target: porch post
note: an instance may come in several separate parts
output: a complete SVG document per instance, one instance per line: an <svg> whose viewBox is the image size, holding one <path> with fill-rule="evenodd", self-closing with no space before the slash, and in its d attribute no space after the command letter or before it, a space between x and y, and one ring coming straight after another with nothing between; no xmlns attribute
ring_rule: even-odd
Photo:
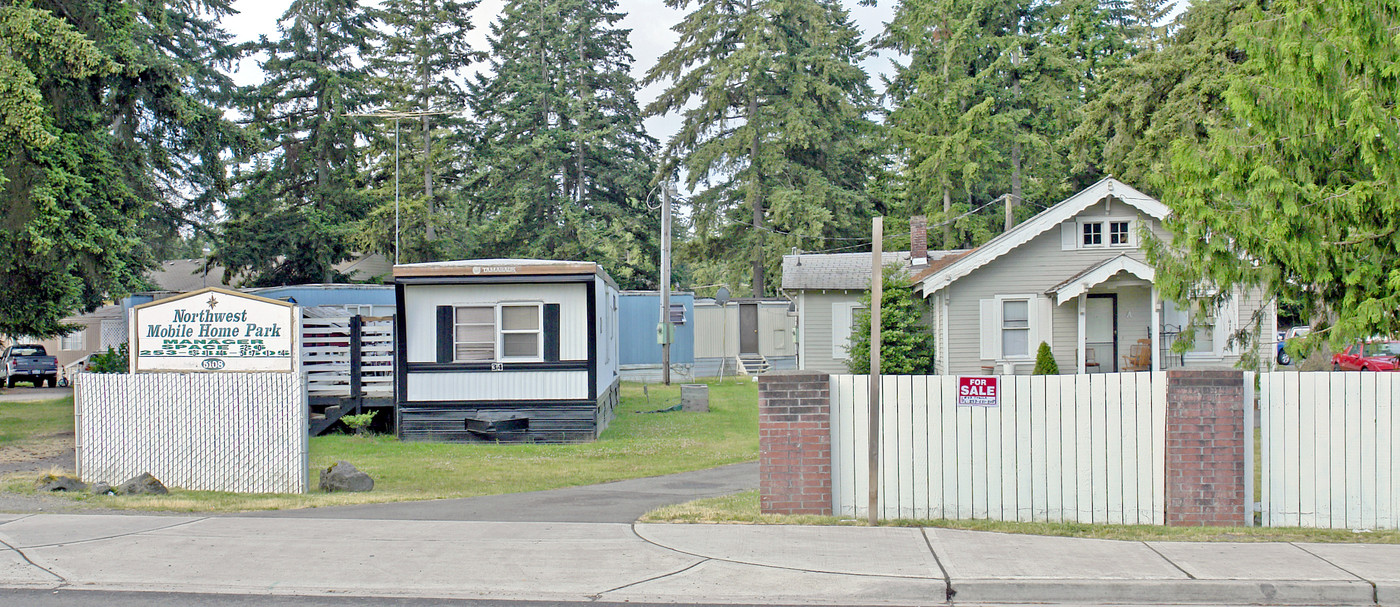
<svg viewBox="0 0 1400 607"><path fill-rule="evenodd" d="M1085 342L1086 336L1086 316L1087 292L1082 292L1078 295L1077 304L1078 308L1077 313L1077 338L1076 342L1077 352L1077 373L1082 374L1086 373L1086 346Z"/></svg>
<svg viewBox="0 0 1400 607"><path fill-rule="evenodd" d="M1151 370L1156 371L1161 370L1160 363L1160 348L1158 343L1160 330L1160 303L1158 300L1158 292L1154 284L1151 288L1150 304L1151 308L1150 334L1151 360Z"/></svg>

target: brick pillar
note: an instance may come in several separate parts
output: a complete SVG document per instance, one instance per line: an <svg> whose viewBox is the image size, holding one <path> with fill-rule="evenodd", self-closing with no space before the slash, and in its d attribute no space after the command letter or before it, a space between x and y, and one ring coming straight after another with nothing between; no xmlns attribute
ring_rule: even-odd
<svg viewBox="0 0 1400 607"><path fill-rule="evenodd" d="M1167 372L1166 481L1166 523L1172 526L1243 526L1251 513L1245 508L1252 500L1244 495L1245 468L1243 406L1244 380L1242 371L1226 370L1175 370Z"/></svg>
<svg viewBox="0 0 1400 607"><path fill-rule="evenodd" d="M760 483L761 509L762 513L832 515L831 444L829 374L803 371L778 371L759 375L760 452Z"/></svg>

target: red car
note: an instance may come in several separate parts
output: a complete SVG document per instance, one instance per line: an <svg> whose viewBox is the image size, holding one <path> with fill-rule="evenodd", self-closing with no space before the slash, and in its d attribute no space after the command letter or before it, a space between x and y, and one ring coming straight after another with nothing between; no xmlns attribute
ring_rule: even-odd
<svg viewBox="0 0 1400 607"><path fill-rule="evenodd" d="M1342 352L1333 355L1332 359L1334 371L1349 370L1372 371L1397 371L1400 367L1400 341L1373 341L1353 344Z"/></svg>

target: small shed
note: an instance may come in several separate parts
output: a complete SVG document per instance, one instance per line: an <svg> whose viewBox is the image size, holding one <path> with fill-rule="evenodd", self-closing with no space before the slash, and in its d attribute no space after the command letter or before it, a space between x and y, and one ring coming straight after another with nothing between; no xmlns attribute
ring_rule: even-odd
<svg viewBox="0 0 1400 607"><path fill-rule="evenodd" d="M618 286L603 268L592 262L524 259L485 259L395 265L394 280L397 303L395 400L397 404L399 436L405 440L463 442L525 441L530 442L578 442L596 439L612 419L619 395Z"/></svg>

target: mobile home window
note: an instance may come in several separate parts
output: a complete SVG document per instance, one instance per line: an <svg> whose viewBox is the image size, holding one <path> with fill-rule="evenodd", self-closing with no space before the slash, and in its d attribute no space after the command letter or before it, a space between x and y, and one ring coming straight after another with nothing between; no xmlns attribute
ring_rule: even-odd
<svg viewBox="0 0 1400 607"><path fill-rule="evenodd" d="M683 325L686 321L684 304L670 304L669 315L669 321L673 324L679 324Z"/></svg>
<svg viewBox="0 0 1400 607"><path fill-rule="evenodd" d="M1029 335L1030 331L1029 314L1029 301L1024 299L1008 299L1002 301L1002 357L1024 357L1029 356Z"/></svg>
<svg viewBox="0 0 1400 607"><path fill-rule="evenodd" d="M502 358L524 358L537 359L541 358L541 306L537 304L528 304L524 305L501 305L501 342Z"/></svg>
<svg viewBox="0 0 1400 607"><path fill-rule="evenodd" d="M84 349L85 335L85 330L80 330L64 336L61 339L60 349L66 351L76 351Z"/></svg>
<svg viewBox="0 0 1400 607"><path fill-rule="evenodd" d="M454 361L460 362L471 361L491 361L496 359L496 315L494 306L460 306L455 308L454 339Z"/></svg>

